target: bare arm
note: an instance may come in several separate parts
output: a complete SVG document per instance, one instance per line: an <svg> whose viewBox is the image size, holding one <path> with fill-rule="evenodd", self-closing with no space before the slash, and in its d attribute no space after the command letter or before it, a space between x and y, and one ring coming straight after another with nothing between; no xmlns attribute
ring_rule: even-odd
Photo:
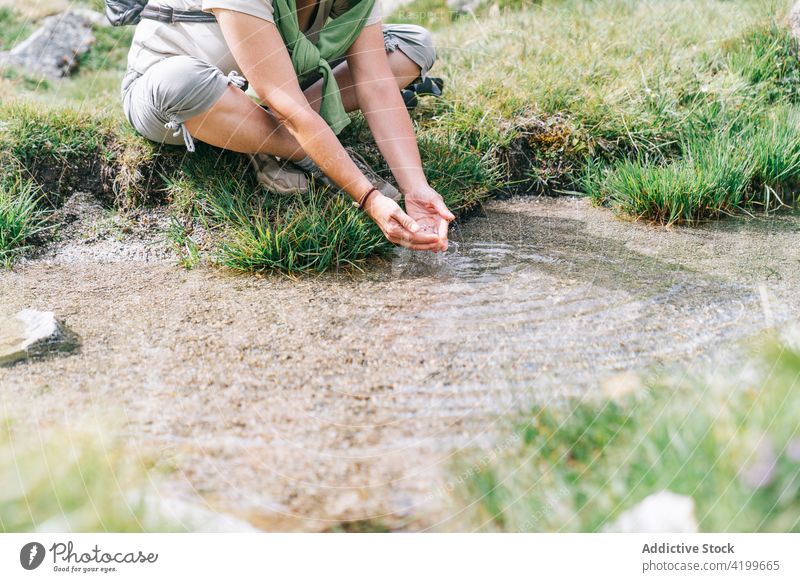
<svg viewBox="0 0 800 582"><path fill-rule="evenodd" d="M423 170L412 124L386 56L381 25L378 23L364 28L347 53L348 63L360 108L364 115L382 153L393 172L402 191L411 191L417 186L427 183Z"/></svg>
<svg viewBox="0 0 800 582"><path fill-rule="evenodd" d="M381 24L377 23L364 28L347 53L347 57L359 105L381 152L388 164L406 200L406 210L416 219L428 219L436 221L438 234L443 241L442 249L446 248L447 223L454 218L438 194L429 186L422 167L421 159L410 117L400 94L386 55Z"/></svg>
<svg viewBox="0 0 800 582"><path fill-rule="evenodd" d="M259 96L269 107L280 123L284 125L311 159L339 186L354 200L358 200L371 188L371 184L349 157L336 136L321 117L312 108L301 90L287 50L275 25L263 19L230 10L215 10L214 13L221 27L224 38L243 73ZM366 210L391 242L426 251L439 242L433 237L420 232L417 224L392 201L376 193L371 196Z"/></svg>

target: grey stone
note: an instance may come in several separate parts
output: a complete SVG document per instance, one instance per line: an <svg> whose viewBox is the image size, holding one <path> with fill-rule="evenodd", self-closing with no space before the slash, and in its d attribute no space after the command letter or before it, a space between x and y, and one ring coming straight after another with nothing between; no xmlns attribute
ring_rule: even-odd
<svg viewBox="0 0 800 582"><path fill-rule="evenodd" d="M103 13L87 8L72 8L70 12L83 18L92 25L99 27L111 27L111 24Z"/></svg>
<svg viewBox="0 0 800 582"><path fill-rule="evenodd" d="M0 318L0 366L9 365L29 357L40 355L51 350L58 344L67 339L68 335L61 324L52 312L44 312L26 309L11 317Z"/></svg>
<svg viewBox="0 0 800 582"><path fill-rule="evenodd" d="M789 23L790 29L792 36L796 39L800 39L800 1L794 4L791 9L789 15Z"/></svg>
<svg viewBox="0 0 800 582"><path fill-rule="evenodd" d="M28 74L39 75L50 78L66 77L77 67L79 58L88 51L95 40L92 30L93 17L88 16L84 11L68 11L63 13L47 17L42 20L41 26L26 39L9 51L0 53L0 66L13 66Z"/></svg>
<svg viewBox="0 0 800 582"><path fill-rule="evenodd" d="M446 5L452 10L458 13L470 13L475 11L483 2L483 0L446 0Z"/></svg>

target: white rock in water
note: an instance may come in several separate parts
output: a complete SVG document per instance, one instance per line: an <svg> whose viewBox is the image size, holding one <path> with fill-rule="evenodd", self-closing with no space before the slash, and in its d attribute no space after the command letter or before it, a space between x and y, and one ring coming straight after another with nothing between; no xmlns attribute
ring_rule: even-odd
<svg viewBox="0 0 800 582"><path fill-rule="evenodd" d="M7 365L35 354L43 347L60 339L62 335L62 329L53 312L43 312L27 309L11 317L0 319L0 365Z"/></svg>
<svg viewBox="0 0 800 582"><path fill-rule="evenodd" d="M665 490L651 495L647 497L631 509L621 514L616 521L604 527L602 531L616 533L695 533L699 530L694 512L694 502L692 498Z"/></svg>

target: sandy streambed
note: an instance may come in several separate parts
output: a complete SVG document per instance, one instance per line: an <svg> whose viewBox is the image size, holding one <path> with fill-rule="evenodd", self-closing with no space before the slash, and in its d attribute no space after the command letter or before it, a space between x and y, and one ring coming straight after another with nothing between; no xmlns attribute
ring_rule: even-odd
<svg viewBox="0 0 800 582"><path fill-rule="evenodd" d="M101 421L172 470L166 487L185 494L198 493L214 507L268 529L322 530L346 520L366 520L397 528L430 527L441 499L442 469L460 448L491 447L507 427L502 418L537 402L592 392L603 378L622 371L697 358L795 317L800 286L799 218L787 213L771 219L736 219L690 229L666 229L622 222L580 198L496 201L457 230L453 247L444 257L399 252L387 264L370 267L364 274L338 274L293 280L280 276L256 277L209 268L186 271L175 265L160 233L128 243L119 233L80 243L63 244L43 258L0 274L0 309L4 314L27 308L55 311L83 339L80 352L0 369L4 411L35 426Z"/></svg>

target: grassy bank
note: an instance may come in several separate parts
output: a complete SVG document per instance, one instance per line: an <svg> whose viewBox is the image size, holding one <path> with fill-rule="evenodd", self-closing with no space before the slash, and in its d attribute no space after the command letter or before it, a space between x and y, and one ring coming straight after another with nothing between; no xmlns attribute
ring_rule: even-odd
<svg viewBox="0 0 800 582"><path fill-rule="evenodd" d="M792 201L800 172L800 140L796 136L799 69L796 46L782 22L788 3L667 0L660 2L628 0L509 2L495 10L485 3L472 15L452 16L441 0L419 0L400 11L397 20L423 22L436 28L440 59L433 73L447 79L446 99L424 99L414 115L424 162L431 182L457 211L469 208L499 189L509 192L581 192L623 214L664 223L693 222L752 208L773 208ZM257 189L241 157L205 147L190 157L180 148L151 144L132 133L121 116L117 93L131 29L97 29L98 44L73 80L43 82L10 72L0 84L0 140L2 163L41 190L40 210L56 207L71 191L85 188L118 207L157 203L172 204L175 217L169 236L191 255L185 264L209 260L242 270L318 271L341 265L357 265L389 248L371 225L335 197L318 191L297 199L283 199ZM388 176L361 117L343 136ZM6 37L29 22L8 9L0 25ZM193 234L199 225L211 237L195 243Z"/></svg>
<svg viewBox="0 0 800 582"><path fill-rule="evenodd" d="M458 528L509 531L599 531L649 495L665 490L692 497L700 531L800 532L800 428L795 411L800 404L800 351L783 346L772 347L747 366L741 365L710 375L636 381L629 379L610 381L607 392L614 398L569 403L562 406L541 406L516 427L515 436L492 460L465 457L453 469L453 519Z"/></svg>

